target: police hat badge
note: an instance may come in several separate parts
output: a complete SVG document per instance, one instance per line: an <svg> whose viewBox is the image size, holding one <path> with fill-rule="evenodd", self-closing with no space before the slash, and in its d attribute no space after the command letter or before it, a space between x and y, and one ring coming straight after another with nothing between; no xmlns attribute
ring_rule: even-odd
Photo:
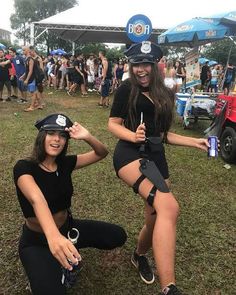
<svg viewBox="0 0 236 295"><path fill-rule="evenodd" d="M163 54L163 53L159 46L156 45L156 44L149 41L143 41L142 43L138 43L133 45L123 53L128 57L128 61L132 64L145 63L154 63L158 61L162 58Z"/></svg>
<svg viewBox="0 0 236 295"><path fill-rule="evenodd" d="M41 120L39 120L35 123L35 127L40 131L44 130L47 131L51 130L60 131L65 131L65 128L68 128L72 126L73 124L72 122L66 115L62 114L52 114L48 116Z"/></svg>

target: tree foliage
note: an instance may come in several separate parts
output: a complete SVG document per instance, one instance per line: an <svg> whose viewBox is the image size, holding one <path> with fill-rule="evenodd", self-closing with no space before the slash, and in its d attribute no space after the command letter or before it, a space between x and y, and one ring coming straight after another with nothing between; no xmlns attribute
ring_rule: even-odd
<svg viewBox="0 0 236 295"><path fill-rule="evenodd" d="M16 35L18 38L23 40L25 44L30 41L30 23L41 20L54 15L60 12L70 8L77 4L77 0L18 0L14 0L15 13L11 15L10 19L11 21L11 26L13 30L16 30ZM43 36L48 47L55 39L55 35L54 37L52 33L47 36ZM63 42L57 38L57 42L63 45ZM43 37L37 42L43 41Z"/></svg>
<svg viewBox="0 0 236 295"><path fill-rule="evenodd" d="M236 65L236 42L229 39L225 39L223 40L201 46L200 52L200 56L206 57L210 60L214 60L224 65L226 65L229 57L229 62L235 65ZM182 47L166 46L162 46L163 54L172 59L175 60L177 59L184 60L186 53L193 49L190 48Z"/></svg>
<svg viewBox="0 0 236 295"><path fill-rule="evenodd" d="M228 39L223 39L225 40L215 42L215 43L210 44L210 46L205 46L203 51L204 57L205 57L211 60L215 60L220 63L224 65L226 65L229 56L229 61L229 62L235 65L236 65L236 45L232 40ZM230 51L231 51L230 57L229 55Z"/></svg>

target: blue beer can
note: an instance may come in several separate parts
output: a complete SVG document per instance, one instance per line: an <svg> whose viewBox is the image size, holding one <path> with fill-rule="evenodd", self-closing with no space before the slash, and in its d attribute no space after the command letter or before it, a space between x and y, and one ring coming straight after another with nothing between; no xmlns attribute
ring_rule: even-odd
<svg viewBox="0 0 236 295"><path fill-rule="evenodd" d="M208 137L208 141L210 145L210 147L208 149L208 156L211 157L217 157L218 155L218 137L216 136L210 136Z"/></svg>

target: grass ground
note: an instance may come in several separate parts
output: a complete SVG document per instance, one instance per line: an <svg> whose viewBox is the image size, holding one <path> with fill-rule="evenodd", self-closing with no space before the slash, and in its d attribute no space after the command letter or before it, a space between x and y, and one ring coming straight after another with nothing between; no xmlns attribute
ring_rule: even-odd
<svg viewBox="0 0 236 295"><path fill-rule="evenodd" d="M15 162L20 158L27 156L30 152L37 132L33 125L36 120L54 112L63 112L74 120L78 120L103 142L107 145L110 152L106 159L96 164L75 173L73 177L74 183L73 213L76 217L103 220L118 223L126 229L128 236L127 243L120 249L107 252L94 249L88 249L81 251L84 259L84 267L77 284L69 294L92 295L103 295L158 294L159 287L158 278L153 285L148 286L141 282L137 273L130 262L130 257L135 245L137 235L143 224L143 205L141 199L135 196L132 191L116 177L112 164L112 155L116 140L107 130L107 122L109 114L109 109L102 109L97 106L98 96L91 95L87 98L75 97L69 97L60 92L50 94L46 91L46 109L28 113L22 112L25 106L10 102L0 104L0 244L0 294L8 295L21 294L29 294L26 289L27 281L18 258L17 246L23 219L16 196L12 178L12 169ZM180 147L166 146L166 152L171 174L172 190L178 199L181 207L181 213L178 221L176 267L177 284L189 295L236 295L235 276L236 201L236 165L227 170L223 167L224 163L221 158L209 160L204 152ZM172 130L182 134L200 137L209 122L200 122L189 130L183 130L180 118L176 118ZM85 144L72 142L69 152L75 153L88 149ZM149 255L154 266L151 251Z"/></svg>

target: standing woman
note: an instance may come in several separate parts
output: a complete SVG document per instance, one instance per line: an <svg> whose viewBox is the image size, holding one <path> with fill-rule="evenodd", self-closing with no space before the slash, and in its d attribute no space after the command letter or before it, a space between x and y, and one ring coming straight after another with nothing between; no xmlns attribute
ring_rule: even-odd
<svg viewBox="0 0 236 295"><path fill-rule="evenodd" d="M125 81L128 77L129 79L129 64L127 60L124 61L123 73L122 77L122 81Z"/></svg>
<svg viewBox="0 0 236 295"><path fill-rule="evenodd" d="M175 261L176 233L176 225L179 212L179 206L169 187L169 175L163 142L171 144L198 148L206 151L208 146L207 140L188 137L175 134L169 131L173 119L174 99L174 93L166 87L156 65L156 60L163 56L159 46L147 41L132 46L124 53L129 57L130 69L130 78L121 84L115 95L109 119L108 128L119 140L114 151L113 162L117 175L137 193L143 198L145 209L145 224L140 232L135 250L132 256L131 261L138 270L142 280L148 284L154 283L154 275L145 256L148 250L152 247L162 290L162 295L181 294L175 285L175 273L174 269Z"/></svg>
<svg viewBox="0 0 236 295"><path fill-rule="evenodd" d="M174 66L176 73L176 78L177 88L176 92L179 92L181 87L185 82L186 73L185 69L183 65L180 61L177 60L175 63L175 68Z"/></svg>
<svg viewBox="0 0 236 295"><path fill-rule="evenodd" d="M119 84L121 84L124 71L124 64L122 60L120 59L118 63L114 69L114 75L116 80L117 86L117 87L121 85Z"/></svg>
<svg viewBox="0 0 236 295"><path fill-rule="evenodd" d="M164 69L164 82L165 86L169 88L175 93L177 92L176 74L176 71L174 67L173 60L168 60L165 68Z"/></svg>
<svg viewBox="0 0 236 295"><path fill-rule="evenodd" d="M123 229L116 225L98 221L73 219L70 211L73 188L71 175L73 171L94 163L104 158L108 153L106 147L77 122L73 124L67 116L60 114L52 114L40 121L36 122L35 126L39 131L36 139L31 157L18 161L14 167L14 178L18 199L25 219L19 245L19 255L29 280L32 291L34 295L66 294L66 288L63 270L72 271L72 265L80 263L81 258L79 252L79 248L92 247L100 249L111 249L123 245L126 239L126 235ZM66 155L69 138L76 140L84 140L93 150L77 155ZM79 237L75 246L67 237L73 228L79 231Z"/></svg>

